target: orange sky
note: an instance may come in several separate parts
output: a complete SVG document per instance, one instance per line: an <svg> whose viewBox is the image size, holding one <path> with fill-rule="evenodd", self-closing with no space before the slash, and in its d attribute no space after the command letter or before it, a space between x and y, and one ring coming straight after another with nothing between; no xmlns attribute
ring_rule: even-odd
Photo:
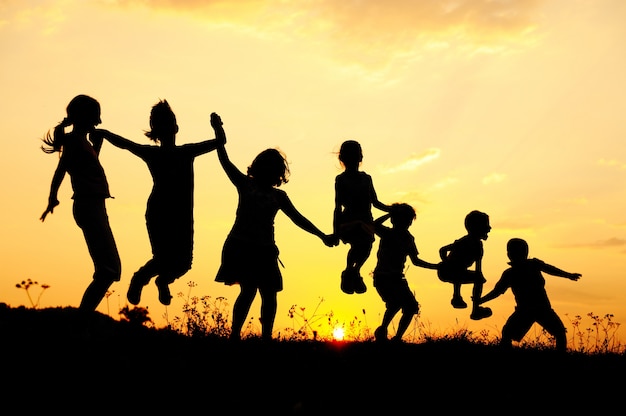
<svg viewBox="0 0 626 416"><path fill-rule="evenodd" d="M363 170L371 174L380 199L385 203L408 202L419 212L412 229L422 258L436 263L438 248L464 235L463 217L475 208L489 213L493 229L485 245L484 266L488 291L506 267L505 241L515 236L528 239L531 255L583 276L578 283L546 275L548 293L556 310L570 329L569 316L614 314L617 323L626 320L625 244L626 166L625 125L626 57L626 4L620 0L530 0L517 2L374 0L356 2L212 1L8 1L0 2L1 108L0 138L4 151L0 154L3 272L0 284L0 302L29 306L27 296L14 285L27 277L50 285L39 306L77 306L93 270L82 236L71 215L71 189L67 177L60 193L61 204L43 225L38 219L44 209L57 156L41 153L39 139L65 116L64 108L73 96L83 93L97 98L102 106L102 127L144 144L150 107L160 99L168 99L179 120L179 144L213 138L208 116L213 110L223 117L231 160L244 170L259 151L279 146L290 158L292 177L284 188L300 211L326 232L331 232L335 176L341 172L335 153L343 139L358 139L364 150ZM311 315L322 298L317 315L331 312L340 323L360 319L373 330L385 307L366 277L369 289L364 295L343 295L338 286L347 246L328 248L278 214L276 227L286 289L280 293L276 330L293 326L286 313L294 303ZM196 160L196 236L193 269L171 287L174 293L188 294L187 282L196 282L191 295L225 296L232 305L239 289L214 283L221 247L234 218L237 194L221 169L214 152ZM114 197L107 206L123 264L123 274L112 295L98 310L115 316L124 301L131 274L150 257L143 215L152 179L140 159L105 143L101 157ZM406 275L422 307L421 321L437 332L464 327L498 333L514 306L511 292L489 303L495 315L480 322L469 321L469 312L451 309L451 286L438 281L434 272L410 266ZM168 309L158 303L154 285L145 289L143 302L158 325L181 314L183 299L176 297ZM363 271L374 268L375 251ZM254 304L250 315L258 319L258 304Z"/></svg>

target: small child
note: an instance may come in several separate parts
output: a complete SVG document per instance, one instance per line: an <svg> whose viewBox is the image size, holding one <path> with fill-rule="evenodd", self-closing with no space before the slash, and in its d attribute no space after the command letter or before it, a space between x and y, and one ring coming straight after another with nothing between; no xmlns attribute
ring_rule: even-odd
<svg viewBox="0 0 626 416"><path fill-rule="evenodd" d="M345 170L335 178L335 205L333 219L333 226L334 234L345 244L351 245L347 254L346 268L341 275L341 289L345 294L365 293L367 288L360 273L361 268L369 257L373 246L374 238L372 206L384 212L389 212L390 207L379 201L373 185L372 177L359 169L363 156L361 145L357 141L347 140L340 146L339 159Z"/></svg>
<svg viewBox="0 0 626 416"><path fill-rule="evenodd" d="M415 266L431 269L437 269L437 264L427 262L419 258L414 238L408 229L416 217L415 210L410 205L403 203L393 203L390 208L390 212L380 217L374 221L375 232L380 238L379 248L377 254L378 261L373 273L373 284L381 298L385 302L386 308L381 325L374 332L377 341L387 341L388 326L397 313L402 309L402 315L400 319L396 333L391 340L400 342L412 319L419 311L419 305L409 287L403 271L407 256ZM391 220L392 228L382 225L387 219Z"/></svg>
<svg viewBox="0 0 626 416"><path fill-rule="evenodd" d="M480 299L479 303L481 304L496 298L505 293L508 288L512 290L516 303L515 310L506 321L502 331L501 346L512 347L512 340L520 342L535 322L537 323L555 338L557 351L566 352L566 329L563 323L552 307L545 289L545 281L542 272L576 281L581 277L581 273L570 273L535 258L528 259L529 247L525 240L518 238L511 238L507 244L507 255L510 260L508 269L504 271L501 277L492 290Z"/></svg>
<svg viewBox="0 0 626 416"><path fill-rule="evenodd" d="M158 145L145 145L136 143L104 129L98 129L96 132L117 147L128 150L145 162L152 176L153 184L147 203L145 215L147 229L153 256L133 274L127 294L128 301L134 305L139 304L143 288L156 276L155 283L158 289L159 301L164 305L170 305L172 297L169 286L191 269L193 256L194 232L194 160L199 156L215 150L219 144L217 139L179 145L175 144L179 128L175 115L167 100L161 100L151 108L149 123L151 130L144 134Z"/></svg>
<svg viewBox="0 0 626 416"><path fill-rule="evenodd" d="M491 309L479 306L479 302L486 279L484 278L482 270L482 260L484 252L482 240L486 240L491 229L488 214L475 210L465 216L465 226L467 234L454 242L440 248L440 256L442 260L438 269L438 276L441 281L453 284L453 296L451 303L454 308L468 308L461 295L461 284L473 284L472 299L473 306L470 318L474 320L479 320L493 315ZM468 270L472 264L476 264L474 270Z"/></svg>
<svg viewBox="0 0 626 416"><path fill-rule="evenodd" d="M284 154L277 149L267 149L258 154L244 173L232 163L225 149L226 137L220 116L212 112L211 123L220 144L217 149L218 159L227 176L237 190L238 202L234 223L226 238L222 251L221 262L215 281L230 285L239 284L240 291L233 308L231 340L236 341L241 338L241 331L254 299L258 291L261 298L261 309L260 320L263 340L271 340L277 308L277 293L283 290L283 279L279 267L279 250L276 244L274 222L277 214L280 210L299 228L319 238L328 248L337 245L338 241L334 235L324 233L298 211L285 191L277 188L288 182L289 168Z"/></svg>
<svg viewBox="0 0 626 416"><path fill-rule="evenodd" d="M121 280L121 263L116 243L110 225L106 207L106 200L110 198L109 187L104 170L99 160L99 155L102 144L102 138L94 134L95 127L101 123L101 108L98 101L88 95L78 95L71 100L66 109L67 116L55 127L52 137L48 133L43 140L42 150L49 154L59 152L60 156L57 167L53 175L47 207L39 219L43 222L59 203L58 192L65 176L69 175L73 192L73 214L76 224L82 230L94 267L91 282L85 290L79 307L81 311L94 312L113 283ZM65 132L66 128L71 126L73 130Z"/></svg>

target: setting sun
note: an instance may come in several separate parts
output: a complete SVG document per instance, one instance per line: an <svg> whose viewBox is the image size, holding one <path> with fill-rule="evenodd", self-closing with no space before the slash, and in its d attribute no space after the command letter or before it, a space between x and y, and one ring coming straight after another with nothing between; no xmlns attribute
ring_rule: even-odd
<svg viewBox="0 0 626 416"><path fill-rule="evenodd" d="M333 339L337 341L343 341L345 335L343 327L336 327L333 331Z"/></svg>

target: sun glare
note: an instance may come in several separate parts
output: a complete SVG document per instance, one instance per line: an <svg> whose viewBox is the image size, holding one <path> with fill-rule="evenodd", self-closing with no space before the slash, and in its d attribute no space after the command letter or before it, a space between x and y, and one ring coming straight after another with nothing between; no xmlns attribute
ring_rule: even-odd
<svg viewBox="0 0 626 416"><path fill-rule="evenodd" d="M335 327L333 331L333 338L337 341L343 341L344 339L344 329L341 327Z"/></svg>

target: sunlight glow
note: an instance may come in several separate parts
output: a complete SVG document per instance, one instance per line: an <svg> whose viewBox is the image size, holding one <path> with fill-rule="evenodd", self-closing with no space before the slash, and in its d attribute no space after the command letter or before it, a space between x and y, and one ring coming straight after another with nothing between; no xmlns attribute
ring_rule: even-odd
<svg viewBox="0 0 626 416"><path fill-rule="evenodd" d="M345 335L343 327L335 327L333 331L333 337L336 341L340 341L344 340L344 337Z"/></svg>

